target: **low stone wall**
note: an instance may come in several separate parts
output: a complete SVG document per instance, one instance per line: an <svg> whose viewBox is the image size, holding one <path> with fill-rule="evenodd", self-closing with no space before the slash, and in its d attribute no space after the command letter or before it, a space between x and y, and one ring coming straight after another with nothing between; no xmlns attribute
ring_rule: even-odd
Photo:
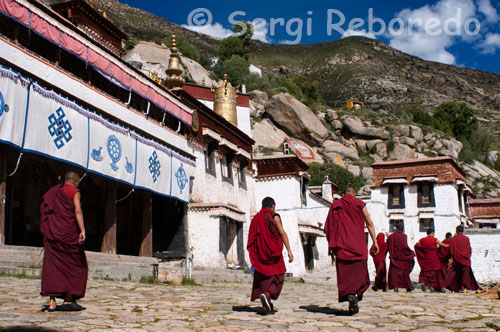
<svg viewBox="0 0 500 332"><path fill-rule="evenodd" d="M469 237L472 249L471 266L477 281L481 283L500 282L500 229L467 229L464 234Z"/></svg>
<svg viewBox="0 0 500 332"><path fill-rule="evenodd" d="M178 284L182 283L182 279L187 276L186 271L186 259L181 259L177 260L164 261L160 262L158 266L158 281L164 283L173 283Z"/></svg>

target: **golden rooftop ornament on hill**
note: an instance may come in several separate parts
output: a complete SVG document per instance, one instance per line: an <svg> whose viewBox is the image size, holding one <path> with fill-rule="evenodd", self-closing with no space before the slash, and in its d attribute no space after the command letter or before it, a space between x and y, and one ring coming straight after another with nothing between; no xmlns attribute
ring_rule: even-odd
<svg viewBox="0 0 500 332"><path fill-rule="evenodd" d="M232 124L237 127L237 117L236 100L237 96L236 92L236 88L232 87L231 83L227 81L227 74L224 74L224 80L220 86L215 90L214 97L214 111Z"/></svg>
<svg viewBox="0 0 500 332"><path fill-rule="evenodd" d="M178 54L178 50L176 46L176 39L175 35L172 35L172 41L171 52L168 69L166 71L167 76L164 81L166 86L169 88L180 87L184 86L185 82L184 78L181 77L183 71L180 66L180 58Z"/></svg>

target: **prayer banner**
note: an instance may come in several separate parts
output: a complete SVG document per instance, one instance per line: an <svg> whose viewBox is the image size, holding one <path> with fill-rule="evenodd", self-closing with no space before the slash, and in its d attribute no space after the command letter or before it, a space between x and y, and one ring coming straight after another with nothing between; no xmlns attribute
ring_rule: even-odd
<svg viewBox="0 0 500 332"><path fill-rule="evenodd" d="M22 145L24 130L28 89L28 85L29 81L18 74L10 70L0 66L0 141L7 142L17 147L21 147Z"/></svg>
<svg viewBox="0 0 500 332"><path fill-rule="evenodd" d="M39 153L50 157L86 168L88 156L88 118L85 116L88 112L75 103L58 94L51 90L45 89L37 83L32 83L30 89L30 93L26 128L25 133L25 143L23 150L30 152Z"/></svg>
<svg viewBox="0 0 500 332"><path fill-rule="evenodd" d="M135 163L136 155L136 140L130 136L128 130L113 124L107 122L96 115L91 114L97 119L89 118L89 157L88 170L94 172L113 178L131 185L133 185L135 176L136 167Z"/></svg>
<svg viewBox="0 0 500 332"><path fill-rule="evenodd" d="M171 186L172 188L171 192L171 196L176 197L181 200L185 202L189 202L190 192L190 178L194 173L194 167L190 164L182 161L172 156L172 182Z"/></svg>
<svg viewBox="0 0 500 332"><path fill-rule="evenodd" d="M137 172L135 185L138 187L151 190L159 194L170 196L171 189L172 165L172 156L164 151L165 150L154 146L154 144L146 144L149 142L144 139L137 139Z"/></svg>

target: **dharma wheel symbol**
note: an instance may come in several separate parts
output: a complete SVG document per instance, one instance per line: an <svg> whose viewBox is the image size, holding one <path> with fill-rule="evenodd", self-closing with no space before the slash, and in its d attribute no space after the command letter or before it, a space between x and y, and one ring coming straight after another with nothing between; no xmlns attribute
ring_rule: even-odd
<svg viewBox="0 0 500 332"><path fill-rule="evenodd" d="M107 151L112 161L110 165L111 169L116 172L118 170L118 166L115 164L121 159L122 151L121 144L117 137L113 135L112 135L108 137L107 144Z"/></svg>
<svg viewBox="0 0 500 332"><path fill-rule="evenodd" d="M175 174L177 179L177 183L180 189L180 193L182 194L182 190L185 188L188 181L187 176L182 164L181 165Z"/></svg>

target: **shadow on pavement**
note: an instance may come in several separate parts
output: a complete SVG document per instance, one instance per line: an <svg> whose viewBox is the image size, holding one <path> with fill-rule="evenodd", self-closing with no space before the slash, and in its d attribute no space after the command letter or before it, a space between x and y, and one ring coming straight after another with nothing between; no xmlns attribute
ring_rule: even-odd
<svg viewBox="0 0 500 332"><path fill-rule="evenodd" d="M343 310L327 307L320 307L316 305L308 305L306 306L301 306L298 308L305 310L309 312L317 313L321 313L329 315L342 316L351 316L348 310Z"/></svg>
<svg viewBox="0 0 500 332"><path fill-rule="evenodd" d="M255 306L254 307L246 305L247 306L233 306L232 309L233 311L240 312L251 312L256 313L260 315L266 315L266 314L265 310L261 307Z"/></svg>
<svg viewBox="0 0 500 332"><path fill-rule="evenodd" d="M4 328L0 330L3 332L60 332L60 330L48 329L48 328L32 326L10 326L6 327L2 327Z"/></svg>

